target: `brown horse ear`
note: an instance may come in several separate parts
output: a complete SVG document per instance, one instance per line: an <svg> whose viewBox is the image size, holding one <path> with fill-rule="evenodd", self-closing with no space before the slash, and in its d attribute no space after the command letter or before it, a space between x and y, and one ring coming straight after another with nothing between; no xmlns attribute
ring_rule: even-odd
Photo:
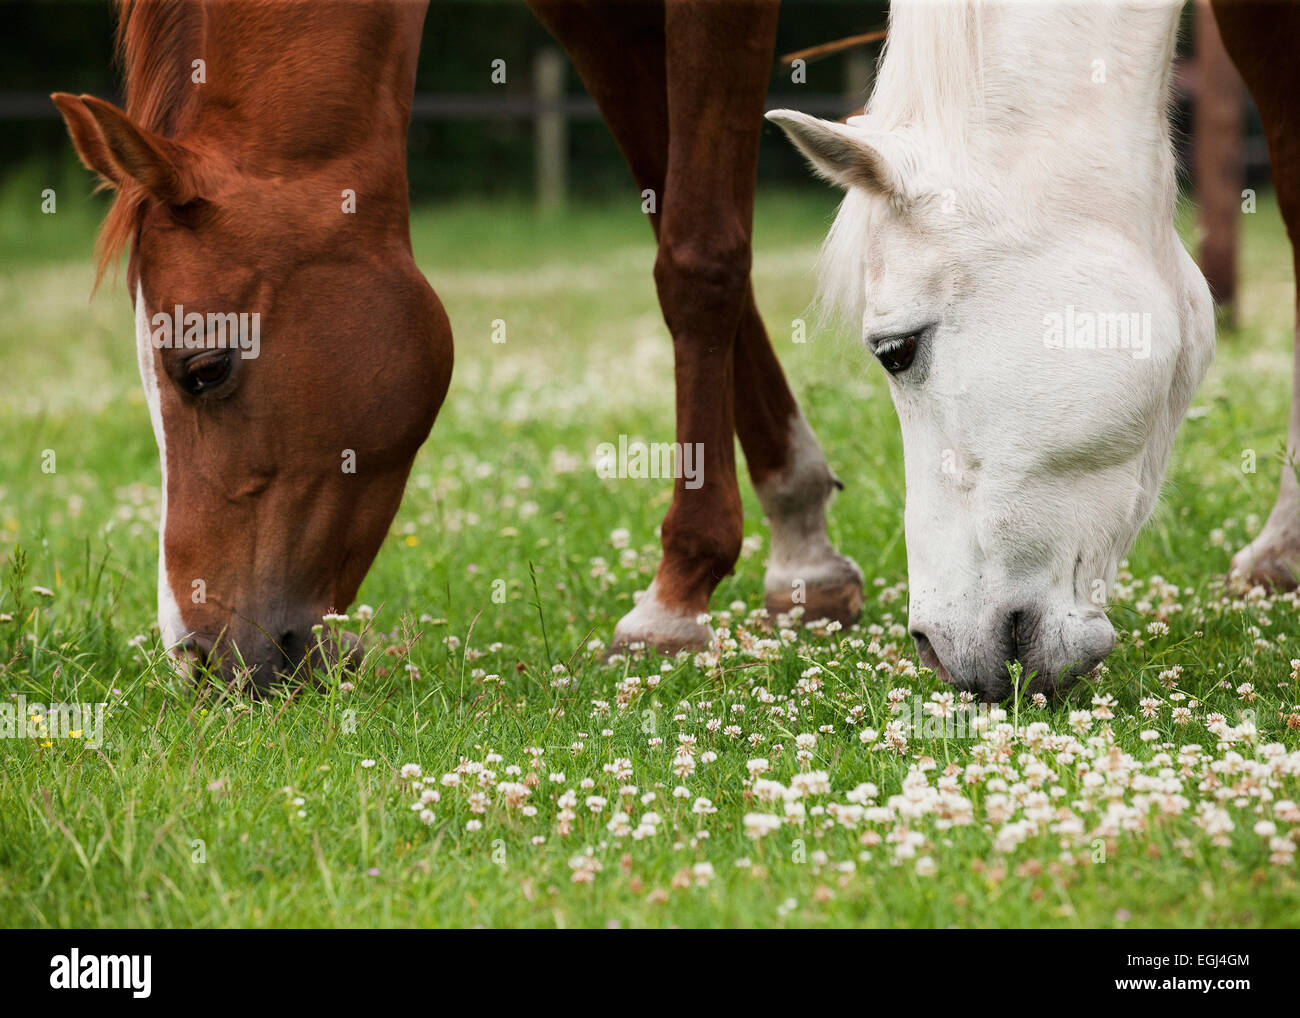
<svg viewBox="0 0 1300 1018"><path fill-rule="evenodd" d="M134 181L159 200L169 205L183 205L197 197L190 169L194 157L183 147L136 125L125 112L105 101L89 95L77 97L57 92L52 98L65 118L74 144L84 163L120 189L129 181Z"/></svg>
<svg viewBox="0 0 1300 1018"><path fill-rule="evenodd" d="M66 93L55 93L50 96L64 118L75 148L83 164L89 169L99 174L107 183L117 186L121 183L117 178L119 170L113 164L103 138L93 117L78 97Z"/></svg>

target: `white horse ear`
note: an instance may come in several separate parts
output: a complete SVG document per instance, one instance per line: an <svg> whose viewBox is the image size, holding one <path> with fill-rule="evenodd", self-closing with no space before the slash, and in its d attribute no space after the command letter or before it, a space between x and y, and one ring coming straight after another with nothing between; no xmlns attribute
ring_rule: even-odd
<svg viewBox="0 0 1300 1018"><path fill-rule="evenodd" d="M897 199L903 196L902 181L888 159L876 148L867 142L859 129L841 123L824 120L791 110L772 110L765 118L781 127L796 147L802 152L818 175L841 188L861 187L884 196Z"/></svg>

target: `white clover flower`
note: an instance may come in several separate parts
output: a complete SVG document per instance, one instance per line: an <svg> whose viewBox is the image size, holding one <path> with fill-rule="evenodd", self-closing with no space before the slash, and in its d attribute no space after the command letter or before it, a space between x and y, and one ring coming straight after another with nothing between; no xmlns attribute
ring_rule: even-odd
<svg viewBox="0 0 1300 1018"><path fill-rule="evenodd" d="M692 805L692 812L697 815L705 815L717 813L717 809L711 800L705 797L697 797Z"/></svg>
<svg viewBox="0 0 1300 1018"><path fill-rule="evenodd" d="M790 786L792 791L796 791L801 795L821 795L828 794L831 789L828 775L826 771L810 771L796 774L791 778Z"/></svg>
<svg viewBox="0 0 1300 1018"><path fill-rule="evenodd" d="M780 801L784 798L786 790L782 783L758 777L753 784L753 791L755 798L762 802L773 802Z"/></svg>
<svg viewBox="0 0 1300 1018"><path fill-rule="evenodd" d="M760 839L778 829L782 822L780 818L772 814L746 813L743 819L743 825L748 836L755 839Z"/></svg>

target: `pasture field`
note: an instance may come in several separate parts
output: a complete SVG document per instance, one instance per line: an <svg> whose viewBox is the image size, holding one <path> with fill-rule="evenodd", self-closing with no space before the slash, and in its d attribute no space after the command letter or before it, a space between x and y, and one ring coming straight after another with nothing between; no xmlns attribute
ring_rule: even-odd
<svg viewBox="0 0 1300 1018"><path fill-rule="evenodd" d="M94 207L85 176L67 178L55 216L37 214L40 181L19 180L0 202L0 703L106 702L101 747L81 737L0 738L0 924L37 927L306 926L1287 926L1300 918L1300 628L1295 597L1226 591L1220 579L1232 552L1258 529L1275 496L1287 409L1294 296L1283 227L1271 201L1245 217L1240 328L1220 333L1219 355L1183 427L1161 505L1131 554L1109 609L1121 637L1115 655L1061 703L1009 702L994 714L962 709L916 661L907 635L901 447L884 374L850 338L814 328L801 345L790 334L813 294L812 267L835 195L764 193L757 214L756 292L786 368L845 488L832 509L832 539L868 576L866 614L853 631L766 629L759 618L766 533L746 481L746 552L712 602L721 644L709 655L605 661L602 643L653 573L666 481L598 478L591 461L599 442L672 440L671 346L653 294L651 234L632 201L544 218L509 202L416 210L412 228L417 259L448 307L458 348L451 394L415 466L399 517L344 626L366 634L367 656L359 674L327 677L327 689L255 702L194 694L168 675L154 622L158 462L135 363L130 305L120 281L89 302ZM506 342L491 342L495 319L506 322Z"/></svg>

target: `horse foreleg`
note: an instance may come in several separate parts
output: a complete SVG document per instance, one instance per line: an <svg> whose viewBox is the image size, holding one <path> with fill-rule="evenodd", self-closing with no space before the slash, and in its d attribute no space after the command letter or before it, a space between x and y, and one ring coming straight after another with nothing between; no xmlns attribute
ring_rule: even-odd
<svg viewBox="0 0 1300 1018"><path fill-rule="evenodd" d="M1224 44L1255 99L1268 144L1274 187L1293 250L1293 267L1300 281L1300 108L1295 101L1300 92L1300 68L1292 51L1300 32L1300 5L1215 0L1214 9ZM1250 582L1285 589L1295 588L1300 567L1300 487L1295 476L1300 456L1300 308L1298 304L1293 369L1293 393L1287 447L1278 499L1261 533L1232 559L1232 572Z"/></svg>
<svg viewBox="0 0 1300 1018"><path fill-rule="evenodd" d="M766 607L771 614L786 613L801 606L805 622L827 618L849 625L859 617L863 601L863 576L855 561L836 552L827 535L826 510L835 491L841 486L791 392L749 290L737 336L734 373L736 426L751 476L770 528L770 551L765 581Z"/></svg>
<svg viewBox="0 0 1300 1018"><path fill-rule="evenodd" d="M740 556L743 515L735 468L735 354L737 335L748 303L754 190L764 99L775 43L778 0L719 3L668 0L665 21L669 146L664 193L660 195L659 250L654 273L662 310L674 343L677 437L681 458L693 457L697 470L687 477L678 469L672 501L661 529L663 557L647 594L616 626L614 646L649 643L664 651L707 645L711 636L704 615L713 590Z"/></svg>

